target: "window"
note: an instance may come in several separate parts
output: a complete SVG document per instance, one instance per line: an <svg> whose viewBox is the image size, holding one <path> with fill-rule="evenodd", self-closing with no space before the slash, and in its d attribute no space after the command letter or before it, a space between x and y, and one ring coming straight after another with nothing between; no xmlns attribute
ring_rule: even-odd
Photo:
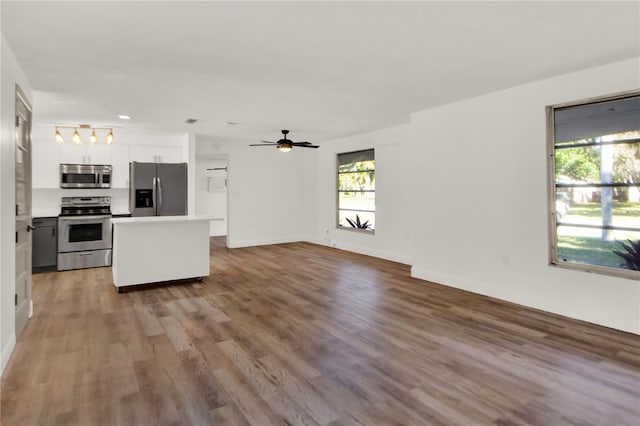
<svg viewBox="0 0 640 426"><path fill-rule="evenodd" d="M549 134L550 215L550 263L560 266L640 279L640 197L640 93L635 93L608 97L584 102L547 107Z"/></svg>
<svg viewBox="0 0 640 426"><path fill-rule="evenodd" d="M375 227L375 166L374 149L369 150L338 154L338 186L337 190L338 204L337 226L342 227L367 231L374 231Z"/></svg>

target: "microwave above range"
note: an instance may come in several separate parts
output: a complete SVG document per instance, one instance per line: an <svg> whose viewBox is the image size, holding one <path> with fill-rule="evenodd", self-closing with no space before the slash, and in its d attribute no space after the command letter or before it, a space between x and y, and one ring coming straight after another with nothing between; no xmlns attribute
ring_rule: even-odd
<svg viewBox="0 0 640 426"><path fill-rule="evenodd" d="M60 164L60 188L111 188L112 165L67 164Z"/></svg>

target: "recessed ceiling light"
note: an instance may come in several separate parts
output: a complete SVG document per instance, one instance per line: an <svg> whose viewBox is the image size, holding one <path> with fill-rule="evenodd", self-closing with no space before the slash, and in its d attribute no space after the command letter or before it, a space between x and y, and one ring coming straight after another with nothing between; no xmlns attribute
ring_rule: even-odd
<svg viewBox="0 0 640 426"><path fill-rule="evenodd" d="M192 124L197 122L198 120L194 118L189 118L185 120L185 123L188 124Z"/></svg>
<svg viewBox="0 0 640 426"><path fill-rule="evenodd" d="M130 120L131 118L130 116L126 115L118 115L118 118L125 120Z"/></svg>
<svg viewBox="0 0 640 426"><path fill-rule="evenodd" d="M227 121L222 124L223 127L236 125L239 123L237 122L231 121Z"/></svg>

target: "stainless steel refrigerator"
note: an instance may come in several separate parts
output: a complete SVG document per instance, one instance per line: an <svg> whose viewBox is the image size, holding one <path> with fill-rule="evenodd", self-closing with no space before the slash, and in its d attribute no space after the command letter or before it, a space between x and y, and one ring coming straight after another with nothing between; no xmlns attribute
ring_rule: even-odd
<svg viewBox="0 0 640 426"><path fill-rule="evenodd" d="M130 162L130 188L129 207L132 216L174 216L187 214L187 163L170 164L166 163L152 163Z"/></svg>

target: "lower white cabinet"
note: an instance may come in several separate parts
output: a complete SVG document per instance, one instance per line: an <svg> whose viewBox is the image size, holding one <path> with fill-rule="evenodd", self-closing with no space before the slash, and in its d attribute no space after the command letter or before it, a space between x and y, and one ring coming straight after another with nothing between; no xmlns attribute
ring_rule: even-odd
<svg viewBox="0 0 640 426"><path fill-rule="evenodd" d="M188 216L155 216L154 217L112 218L113 230L113 256L112 266L113 282L120 292L120 287L149 283L204 277L209 275L210 263L209 218Z"/></svg>

